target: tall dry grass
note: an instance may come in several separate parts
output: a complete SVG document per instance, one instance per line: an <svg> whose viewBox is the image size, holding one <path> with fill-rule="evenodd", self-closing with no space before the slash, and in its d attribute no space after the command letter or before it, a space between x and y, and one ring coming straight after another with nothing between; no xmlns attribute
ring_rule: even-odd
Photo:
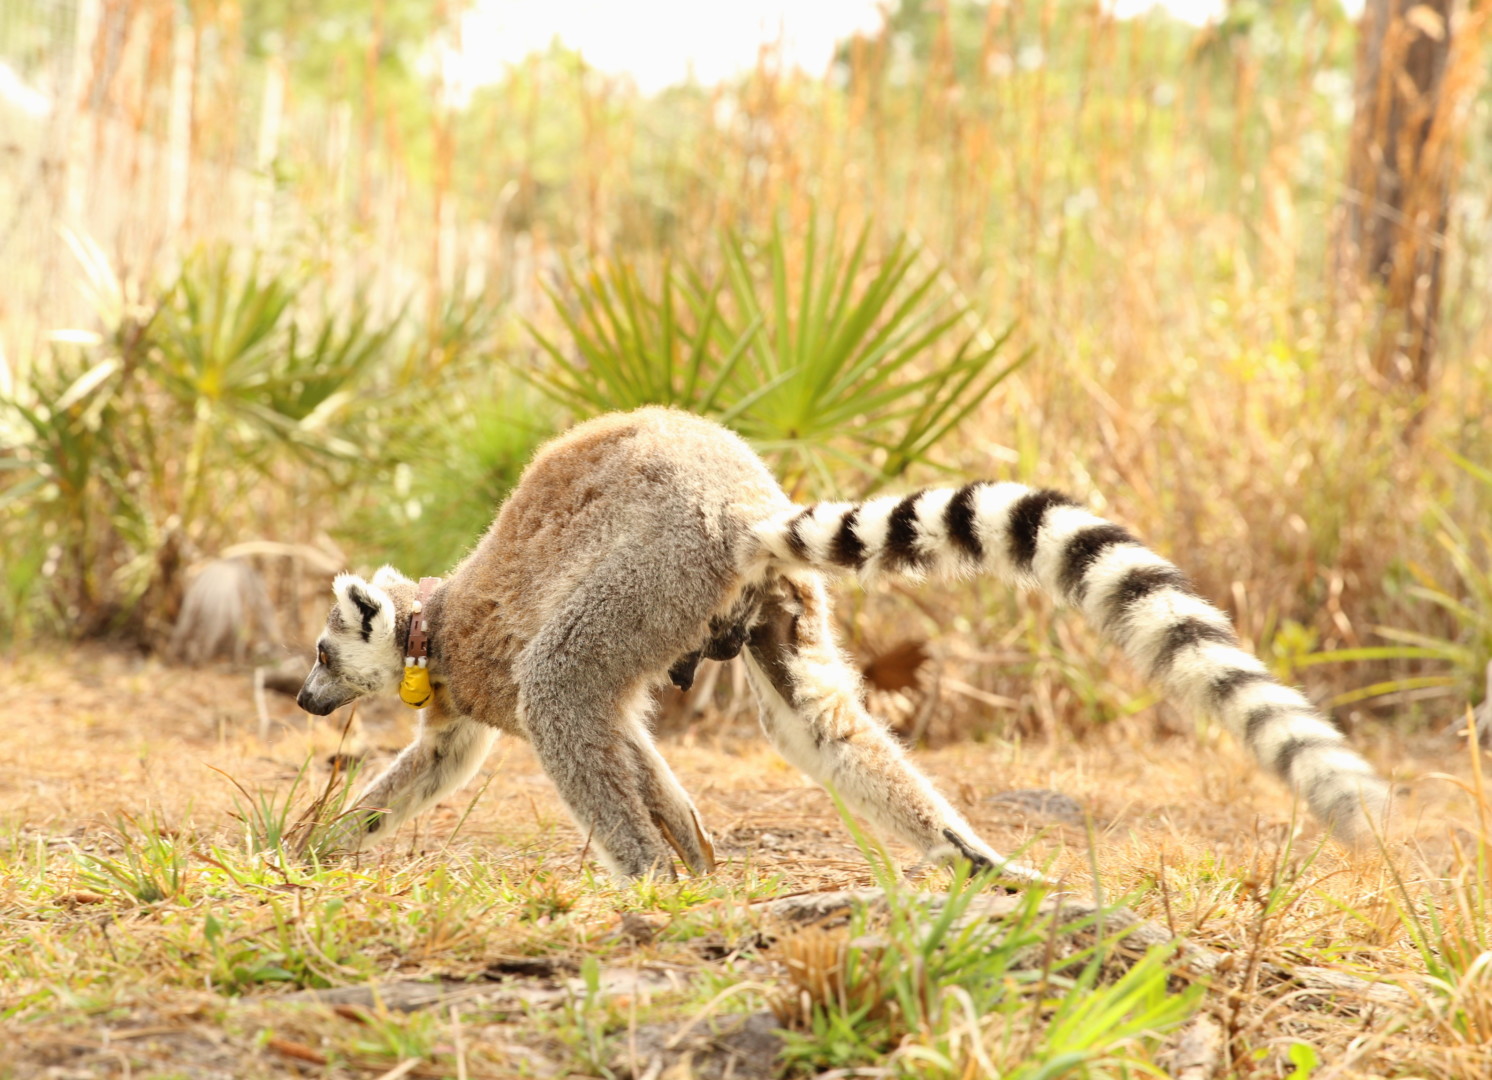
<svg viewBox="0 0 1492 1080"><path fill-rule="evenodd" d="M1156 16L1120 22L1089 2L910 5L892 14L884 32L848 41L827 73L790 71L768 46L751 73L727 87L678 87L651 98L560 50L508 69L466 103L409 55L459 36L456 8L417 15L391 2L355 9L322 43L309 16L282 16L292 33L266 34L274 16L235 7L106 0L91 19L58 23L29 72L59 85L58 112L23 132L0 184L27 198L5 255L17 276L0 310L0 338L16 372L41 359L46 332L95 318L64 284L72 272L51 231L59 222L91 234L137 290L205 240L223 240L311 270L329 298L357 291L376 308L422 312L427 348L406 352L387 379L425 404L434 386L461 403L493 379L491 361L539 362L521 319L558 332L545 292L563 262L597 254L718 267L720 228L755 237L779 224L791 245L816 215L921 239L950 284L994 328L1012 319L1036 358L942 449L942 462L962 472L1061 485L1135 527L1236 614L1245 637L1287 670L1310 652L1381 645L1380 625L1452 642L1469 633L1451 611L1413 596L1417 580L1467 595L1464 566L1486 575L1489 555L1473 526L1460 563L1434 542L1436 510L1470 527L1492 518L1492 491L1453 461L1492 462L1492 372L1485 293L1488 159L1448 118L1436 151L1466 177L1438 243L1446 266L1438 366L1423 400L1388 392L1377 375L1378 299L1334 290L1331 256L1353 193L1346 188L1355 31L1332 2L1234 8L1220 24L1197 31ZM1023 698L1027 722L1039 728L1144 705L1105 673L1077 691L1024 692L1030 673L1108 670L1083 633L989 593L975 611L948 595L927 602L925 633L957 613L983 641L1007 643L1025 658L1014 676L969 663L957 674L980 693ZM1422 660L1309 666L1302 674L1325 697L1386 680L1396 714L1421 701L1431 719L1454 714L1472 679L1432 688L1401 681L1431 671ZM387 499L384 473L345 480L339 499L265 520L265 534L366 524ZM498 324L479 338L439 332L451 297L479 296ZM1485 20L1458 23L1463 67L1484 53ZM1456 125L1476 124L1487 108L1467 75ZM29 165L60 160L57 182L32 182Z"/></svg>

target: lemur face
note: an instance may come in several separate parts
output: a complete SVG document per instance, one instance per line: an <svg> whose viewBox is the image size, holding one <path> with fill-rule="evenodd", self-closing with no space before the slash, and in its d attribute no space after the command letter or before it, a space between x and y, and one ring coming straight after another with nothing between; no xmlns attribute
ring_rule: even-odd
<svg viewBox="0 0 1492 1080"><path fill-rule="evenodd" d="M355 575L343 573L333 583L335 600L317 644L317 659L296 700L303 710L316 715L326 715L362 696L394 688L399 681L404 663L395 634L396 614L393 600L383 589Z"/></svg>

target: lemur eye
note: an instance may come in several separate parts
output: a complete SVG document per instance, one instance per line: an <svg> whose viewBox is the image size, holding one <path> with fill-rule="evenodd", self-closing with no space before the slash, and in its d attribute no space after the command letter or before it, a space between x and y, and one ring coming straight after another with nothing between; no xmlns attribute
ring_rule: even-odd
<svg viewBox="0 0 1492 1080"><path fill-rule="evenodd" d="M319 663L325 666L329 666L330 660L329 655L325 649L319 649L318 651L317 658Z"/></svg>

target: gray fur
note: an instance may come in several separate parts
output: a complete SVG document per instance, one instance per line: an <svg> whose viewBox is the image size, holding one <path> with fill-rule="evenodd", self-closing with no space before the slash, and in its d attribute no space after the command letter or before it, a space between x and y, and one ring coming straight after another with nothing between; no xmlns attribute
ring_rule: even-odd
<svg viewBox="0 0 1492 1080"><path fill-rule="evenodd" d="M1081 609L1188 706L1215 709L1340 832L1350 835L1379 796L1370 770L1300 696L1275 683L1235 642L1225 616L1194 596L1176 568L1061 496L1008 484L926 492L863 503L794 507L747 445L718 425L671 410L647 409L591 420L542 449L478 546L426 601L433 697L417 740L360 799L369 814L355 818L359 841L382 837L472 776L491 742L477 734L502 729L529 740L592 848L622 877L673 876L675 854L696 874L713 867L713 851L694 806L654 747L646 722L656 687L689 681L700 658L732 656L744 646L767 737L797 767L836 790L857 814L930 856L957 855L1030 877L996 853L909 762L880 722L865 713L858 677L834 643L822 572L852 567L864 574L991 571L1021 584L1038 584ZM322 714L359 695L392 689L398 682L415 585L389 567L368 581L342 574L320 646L325 654L302 688L301 705Z"/></svg>

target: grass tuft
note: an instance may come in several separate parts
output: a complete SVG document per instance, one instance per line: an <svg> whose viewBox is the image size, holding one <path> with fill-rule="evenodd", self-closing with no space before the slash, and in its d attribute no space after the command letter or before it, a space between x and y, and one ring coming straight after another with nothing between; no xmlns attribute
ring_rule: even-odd
<svg viewBox="0 0 1492 1080"><path fill-rule="evenodd" d="M79 881L105 893L121 896L141 905L152 905L175 899L181 895L188 882L187 860L177 833L163 824L157 815L153 814L144 821L127 815L118 819L111 832L106 834L106 841L120 850L117 856L76 853Z"/></svg>

